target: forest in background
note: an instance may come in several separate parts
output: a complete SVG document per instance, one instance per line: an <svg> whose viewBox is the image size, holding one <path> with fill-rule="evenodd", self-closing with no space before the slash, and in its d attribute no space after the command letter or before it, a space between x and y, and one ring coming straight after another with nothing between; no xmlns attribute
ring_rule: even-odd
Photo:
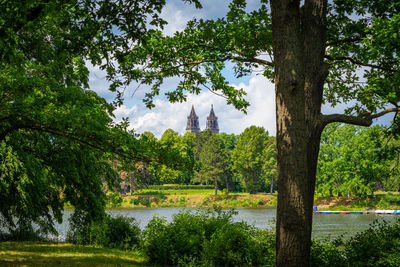
<svg viewBox="0 0 400 267"><path fill-rule="evenodd" d="M156 142L161 146L170 147L178 151L188 164L181 170L172 169L165 165L154 163L137 163L134 170L130 172L122 171L120 175L122 188L117 190L130 194L139 189L144 189L152 185L174 184L185 185L212 185L217 189L227 192L247 192L252 193L265 192L272 193L277 190L276 147L276 141L274 136L270 136L263 127L252 126L247 128L239 135L222 133L216 134L207 131L197 134L189 132L181 135L170 129L166 130L159 140L150 132L143 133L142 137ZM400 173L399 160L400 142L386 134L386 129L378 125L368 128L350 125L344 125L336 123L326 127L321 138L321 146L317 170L316 194L320 197L336 196L357 197L366 197L377 191L400 191ZM119 168L116 162L115 168Z"/></svg>

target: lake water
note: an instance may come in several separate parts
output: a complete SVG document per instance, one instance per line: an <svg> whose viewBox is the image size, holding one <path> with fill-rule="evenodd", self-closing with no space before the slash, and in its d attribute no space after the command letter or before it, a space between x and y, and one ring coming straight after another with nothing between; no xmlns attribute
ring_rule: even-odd
<svg viewBox="0 0 400 267"><path fill-rule="evenodd" d="M348 237L360 231L366 230L371 223L377 219L381 220L383 219L392 223L400 216L398 215L386 215L364 214L314 214L313 219L313 238L317 238L326 235L334 237L341 235ZM114 209L106 211L113 216L117 216L119 215L134 218L139 222L139 226L143 229L152 218L156 215L165 217L168 221L172 221L172 216L183 209L196 210L193 208L143 208L139 209ZM248 208L236 208L238 214L233 217L234 221L244 221L257 227L270 229L275 226L276 209L262 209L258 208L254 209ZM63 223L55 225L59 235L59 240L64 240L68 229L68 219L74 210L67 209L64 213Z"/></svg>

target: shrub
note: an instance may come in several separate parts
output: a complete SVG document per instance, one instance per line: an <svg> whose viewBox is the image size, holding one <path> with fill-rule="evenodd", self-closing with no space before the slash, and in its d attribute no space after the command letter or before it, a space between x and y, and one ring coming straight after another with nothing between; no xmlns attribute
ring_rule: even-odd
<svg viewBox="0 0 400 267"><path fill-rule="evenodd" d="M213 211L183 211L173 216L172 222L168 223L165 218L155 217L148 224L144 232L144 236L143 249L149 258L150 262L156 264L173 266L178 265L188 265L197 266L202 264L206 265L225 266L259 265L274 261L273 250L274 252L273 235L266 235L266 231L258 230L245 223L236 223L232 222L232 217L235 212L231 211L224 212L217 208Z"/></svg>
<svg viewBox="0 0 400 267"><path fill-rule="evenodd" d="M107 195L108 199L109 197L110 203L112 206L113 207L117 207L121 206L123 200L121 194L118 192L108 192Z"/></svg>
<svg viewBox="0 0 400 267"><path fill-rule="evenodd" d="M137 223L134 218L129 218L121 216L115 217L115 218L108 215L100 222L94 222L89 225L77 226L73 230L68 233L67 241L69 242L81 244L90 244L113 248L126 249L131 249L140 243L141 237L141 231Z"/></svg>
<svg viewBox="0 0 400 267"><path fill-rule="evenodd" d="M204 217L200 215L198 216L194 215L189 212L181 212L173 216L173 222L169 223L163 218L155 217L149 222L144 232L144 241L143 250L148 256L151 262L164 265L176 265L185 258L193 257L198 258L201 251L201 246L204 240Z"/></svg>
<svg viewBox="0 0 400 267"><path fill-rule="evenodd" d="M325 267L336 266L345 266L346 259L343 254L343 251L339 249L343 244L343 239L344 238L340 237L332 241L327 238L319 240L312 240L312 243L310 255L310 266L322 267L327 266Z"/></svg>
<svg viewBox="0 0 400 267"><path fill-rule="evenodd" d="M180 196L178 200L181 204L184 204L186 202L186 198L184 196Z"/></svg>
<svg viewBox="0 0 400 267"><path fill-rule="evenodd" d="M338 238L331 242L327 240L313 241L311 249L311 266L399 266L400 258L400 219L395 224L389 224L385 221L376 221L365 231L358 233L347 241L342 238Z"/></svg>
<svg viewBox="0 0 400 267"><path fill-rule="evenodd" d="M139 204L144 205L142 206L150 207L151 203L150 198L146 197L139 197Z"/></svg>
<svg viewBox="0 0 400 267"><path fill-rule="evenodd" d="M130 201L131 204L134 205L139 205L139 199L137 198L131 198Z"/></svg>
<svg viewBox="0 0 400 267"><path fill-rule="evenodd" d="M149 184L148 189L157 190L175 190L200 189L214 189L214 186L212 185L188 185L170 184L167 184L163 185L150 185Z"/></svg>
<svg viewBox="0 0 400 267"><path fill-rule="evenodd" d="M209 242L205 243L203 255L203 260L207 266L273 266L275 259L275 254L274 236L270 232L261 230L242 222L227 224L220 228L218 228L212 236Z"/></svg>
<svg viewBox="0 0 400 267"><path fill-rule="evenodd" d="M15 228L6 232L2 232L6 229L1 229L1 226L0 229L0 241L18 241L16 242L25 241L45 241L49 239L45 237L46 233L42 233L33 229L32 225L29 225L25 224L21 226L18 226ZM53 234L55 234L54 231Z"/></svg>
<svg viewBox="0 0 400 267"><path fill-rule="evenodd" d="M385 221L375 221L368 230L357 234L344 244L345 256L350 264L357 266L399 266L400 258L400 220L399 218L395 224L389 224Z"/></svg>

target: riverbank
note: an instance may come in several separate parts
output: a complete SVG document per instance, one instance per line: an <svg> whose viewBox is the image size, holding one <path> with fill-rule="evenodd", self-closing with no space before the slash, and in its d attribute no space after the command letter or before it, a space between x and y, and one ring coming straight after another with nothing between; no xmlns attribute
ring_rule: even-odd
<svg viewBox="0 0 400 267"><path fill-rule="evenodd" d="M260 194L237 193L232 193L228 195L221 193L216 196L206 190L200 190L203 192L196 192L196 190L182 190L170 192L141 190L141 191L137 192L131 196L124 196L120 205L113 205L111 200L108 207L136 208L139 207L182 207L205 208L216 206L224 208L249 207L254 208L274 208L277 204L277 195L273 194L259 193Z"/></svg>
<svg viewBox="0 0 400 267"><path fill-rule="evenodd" d="M224 208L235 208L239 207L250 208L276 208L277 202L277 193L272 194L266 193L251 194L247 193L231 193L227 195L225 192L219 191L217 196L214 196L214 191L211 189L206 189L154 190L145 189L135 192L131 195L110 198L107 208L119 207L124 208L142 208L151 207L155 208L166 207L180 207L207 208L217 206ZM329 197L320 197L315 199L315 206L318 206L318 210L329 210L333 211L344 210L365 210L388 209L400 210L400 193L378 192L372 196L365 198Z"/></svg>
<svg viewBox="0 0 400 267"><path fill-rule="evenodd" d="M88 266L147 266L147 259L137 251L128 251L91 246L84 246L67 243L30 242L0 242L0 266L7 266Z"/></svg>

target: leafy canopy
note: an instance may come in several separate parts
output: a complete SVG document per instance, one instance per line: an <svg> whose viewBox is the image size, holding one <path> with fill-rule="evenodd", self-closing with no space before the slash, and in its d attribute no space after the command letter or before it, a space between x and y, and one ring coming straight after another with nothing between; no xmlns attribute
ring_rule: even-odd
<svg viewBox="0 0 400 267"><path fill-rule="evenodd" d="M170 162L172 167L184 166L184 160L177 158L175 152L168 147L146 139L138 140L134 132L128 130L128 124L126 120L118 124L112 122L114 108L122 101L123 92L119 89L114 105L110 104L89 89L89 72L86 66L88 62L107 71L107 79L111 82L110 91L116 91L121 84L116 76L118 56L122 51L128 51L132 45L142 44L146 34L166 24L159 15L166 1L150 0L135 1L83 0L52 1L46 0L16 1L0 1L0 196L0 228L12 231L18 227L32 230L32 223L37 223L43 232L54 231L52 216L60 222L64 204L68 202L74 205L77 219L82 215L90 220L98 220L104 216L104 194L102 188L102 180L106 181L110 188L117 186L116 174L110 166L111 160L131 162L147 161Z"/></svg>

